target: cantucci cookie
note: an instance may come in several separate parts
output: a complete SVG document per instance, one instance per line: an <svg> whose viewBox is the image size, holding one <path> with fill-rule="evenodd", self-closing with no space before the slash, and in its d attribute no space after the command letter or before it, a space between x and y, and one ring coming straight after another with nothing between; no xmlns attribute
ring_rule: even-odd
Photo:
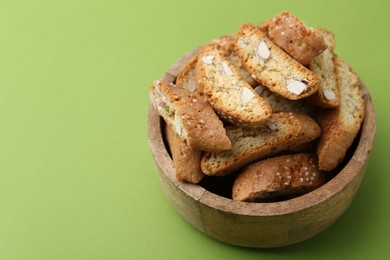
<svg viewBox="0 0 390 260"><path fill-rule="evenodd" d="M202 171L207 175L211 175L220 176L227 175L233 171L245 165L254 161L277 153L288 149L299 144L306 143L315 139L319 136L321 132L319 127L315 121L310 117L304 114L282 113L274 113L261 128L245 128L232 126L226 128L226 132L232 143L232 149L218 153L213 153L207 152L203 154L201 162Z"/></svg>
<svg viewBox="0 0 390 260"><path fill-rule="evenodd" d="M277 45L299 62L304 65L308 65L312 60L315 57L324 51L328 47L321 34L316 29L306 26L304 22L288 12L283 12L278 15L264 22L260 23L258 27Z"/></svg>
<svg viewBox="0 0 390 260"><path fill-rule="evenodd" d="M230 36L222 36L212 41L216 43L221 47L221 50L225 56L235 67L237 71L242 78L246 82L253 87L257 85L257 82L253 80L249 73L245 70L238 56L235 54L233 44L234 46L234 37ZM196 55L190 59L180 71L176 79L176 85L180 86L187 89L192 92L196 90L199 94L203 95L203 89L201 84L196 84L195 73L195 69L198 59L198 55Z"/></svg>
<svg viewBox="0 0 390 260"><path fill-rule="evenodd" d="M317 147L317 152L319 160L319 168L326 171L330 171L336 168L343 160L348 149L351 145L360 128L363 119L365 114L365 105L362 93L360 89L360 82L359 78L352 70L344 60L337 56L335 59L336 68L336 72L340 94L340 103L338 107L328 110L322 110L318 118L322 130L322 134Z"/></svg>
<svg viewBox="0 0 390 260"><path fill-rule="evenodd" d="M236 37L235 51L240 58L244 66L249 73L254 75L254 79L260 84L285 97L294 100L303 98L311 95L318 90L319 81L317 76L312 72L301 64L292 58L275 44L259 29L250 23L246 23L240 27Z"/></svg>
<svg viewBox="0 0 390 260"><path fill-rule="evenodd" d="M190 91L190 92L194 92L196 90L195 77L195 69L197 61L197 55L193 56L180 71L176 79L176 85L186 89ZM199 94L203 94L201 90L197 90Z"/></svg>
<svg viewBox="0 0 390 260"><path fill-rule="evenodd" d="M222 37L215 39L213 42L217 43L221 48L221 50L225 56L235 67L238 73L241 77L246 82L253 87L257 86L258 84L244 67L240 59L236 54L234 51L234 46L235 40L233 36L222 36Z"/></svg>
<svg viewBox="0 0 390 260"><path fill-rule="evenodd" d="M199 183L203 178L205 176L201 170L200 166L200 162L202 154L202 151L195 149L190 146L176 134L170 126L166 125L165 131L166 137L172 156L173 163L175 174L176 179L180 181L185 181L193 183Z"/></svg>
<svg viewBox="0 0 390 260"><path fill-rule="evenodd" d="M289 198L312 191L320 186L324 183L325 179L323 175L320 171L317 164L317 159L315 154L299 153L301 154L284 155L271 158L254 163L242 170L237 177L234 182L232 190L232 196L233 200L252 202L265 202L283 198Z"/></svg>
<svg viewBox="0 0 390 260"><path fill-rule="evenodd" d="M149 90L151 101L157 111L164 119L167 124L171 126L176 133L192 147L200 150L217 152L226 150L231 148L231 143L226 134L223 124L208 103L203 101L197 93L193 93L183 88L163 82L155 81Z"/></svg>
<svg viewBox="0 0 390 260"><path fill-rule="evenodd" d="M256 93L250 85L241 79L236 69L227 58L225 58L217 43L211 43L202 48L199 54L195 72L196 74L197 83L202 85L201 89L203 89L205 96L210 104L221 117L235 125L240 125L249 127L258 126L264 123L270 116L272 112L270 106L260 97Z"/></svg>
<svg viewBox="0 0 390 260"><path fill-rule="evenodd" d="M255 89L256 92L270 105L273 112L274 113L284 112L288 113L292 112L293 113L304 113L312 117L316 114L316 108L309 104L303 100L290 100L283 97L279 95L260 85L258 85ZM289 152L294 152L294 153L298 152L307 151L315 151L316 146L314 142L310 142L302 144L298 144L288 149Z"/></svg>
<svg viewBox="0 0 390 260"><path fill-rule="evenodd" d="M290 100L285 98L278 94L271 91L265 87L258 85L255 89L256 93L261 97L270 105L273 112L273 113L284 112L305 113L309 115L313 115L315 111L314 111L313 107L303 100Z"/></svg>
<svg viewBox="0 0 390 260"><path fill-rule="evenodd" d="M323 37L328 47L325 51L316 57L312 61L309 65L309 69L315 73L320 79L319 90L307 99L311 102L311 103L324 108L328 108L337 107L339 104L339 92L338 85L336 77L336 70L334 62L334 53L333 53L335 46L334 36L332 32L322 29L318 31Z"/></svg>

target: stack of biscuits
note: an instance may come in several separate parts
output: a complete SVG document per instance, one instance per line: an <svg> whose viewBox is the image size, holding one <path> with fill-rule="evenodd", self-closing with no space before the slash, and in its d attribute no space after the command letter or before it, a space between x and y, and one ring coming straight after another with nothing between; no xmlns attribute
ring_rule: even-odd
<svg viewBox="0 0 390 260"><path fill-rule="evenodd" d="M204 45L187 63L181 70L173 84L156 80L149 90L151 102L165 122L165 136L171 152L176 179L197 184L206 176L234 176L231 194L233 200L252 202L264 202L294 197L311 191L324 184L327 178L342 163L360 128L365 112L365 106L359 78L345 61L334 53L335 43L333 33L325 29L310 28L289 12L284 12L257 25L249 23L243 24L235 35L223 36Z"/></svg>

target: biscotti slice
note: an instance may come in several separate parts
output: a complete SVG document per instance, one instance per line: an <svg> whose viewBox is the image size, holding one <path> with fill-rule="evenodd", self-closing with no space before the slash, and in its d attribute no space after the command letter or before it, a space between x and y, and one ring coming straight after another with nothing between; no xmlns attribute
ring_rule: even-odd
<svg viewBox="0 0 390 260"><path fill-rule="evenodd" d="M293 113L303 113L308 115L312 117L316 115L316 108L314 107L304 100L290 100L283 97L273 92L266 88L260 85L255 88L256 92L270 105L273 112L274 113L284 112L288 113L292 112ZM315 152L316 148L315 141L301 144L294 145L296 146L289 147L288 152L304 152L311 151Z"/></svg>
<svg viewBox="0 0 390 260"><path fill-rule="evenodd" d="M274 113L261 128L244 128L235 126L227 127L226 132L232 143L232 149L218 153L213 153L207 152L203 154L201 164L202 171L207 175L223 176L228 174L251 162L267 157L290 148L296 145L306 143L315 139L320 136L320 129L316 122L310 117L304 114L284 113Z"/></svg>
<svg viewBox="0 0 390 260"><path fill-rule="evenodd" d="M221 48L221 50L224 55L235 67L238 73L245 82L246 82L253 87L257 86L258 84L244 67L241 61L241 60L234 51L234 47L235 39L233 36L222 36L212 41L218 44Z"/></svg>
<svg viewBox="0 0 390 260"><path fill-rule="evenodd" d="M159 81L155 81L149 90L151 101L157 111L164 119L167 124L171 126L174 130L187 144L196 149L207 151L223 151L231 148L231 143L226 134L223 124L208 103L201 100L200 96L196 93L191 92L183 88L174 85Z"/></svg>
<svg viewBox="0 0 390 260"><path fill-rule="evenodd" d="M318 120L322 130L322 134L317 147L317 152L319 160L319 166L321 170L330 171L336 168L343 160L349 147L350 147L359 130L365 114L365 104L362 93L360 89L360 81L358 76L352 70L344 60L337 56L335 59L336 68L336 72L340 94L340 104L337 108L326 110L322 110L322 114L319 115Z"/></svg>
<svg viewBox="0 0 390 260"><path fill-rule="evenodd" d="M302 153L296 154L279 156L263 160L252 164L245 168L237 177L234 182L232 190L232 196L233 200L251 202L266 202L295 197L311 191L317 188L323 184L325 180L323 175L318 168L316 154Z"/></svg>
<svg viewBox="0 0 390 260"><path fill-rule="evenodd" d="M261 125L272 113L270 106L260 97L256 93L250 85L241 79L236 69L229 60L225 58L217 43L209 43L200 51L197 65L196 66L196 77L198 84L201 84L208 101L217 113L225 120L235 125L240 125L249 127Z"/></svg>
<svg viewBox="0 0 390 260"><path fill-rule="evenodd" d="M203 178L205 176L201 170L200 165L202 151L195 149L190 146L175 133L171 126L166 125L165 131L166 139L168 143L172 156L173 163L175 174L176 179L180 181L185 181L193 183L199 183Z"/></svg>
<svg viewBox="0 0 390 260"><path fill-rule="evenodd" d="M289 12L283 12L278 15L258 25L259 29L267 35L270 39L272 41L296 60L303 65L308 65L313 59L315 57L321 53L327 48L327 44L317 29L311 27L307 27L304 22L299 19Z"/></svg>
<svg viewBox="0 0 390 260"><path fill-rule="evenodd" d="M190 92L194 92L196 90L195 77L195 69L197 61L198 56L196 55L192 57L180 71L176 79L176 85L186 89L190 91ZM202 91L198 91L199 94L202 94Z"/></svg>
<svg viewBox="0 0 390 260"><path fill-rule="evenodd" d="M254 79L260 84L285 97L294 100L303 98L311 95L318 90L319 81L317 76L312 72L301 64L292 58L275 44L262 32L255 26L248 22L240 27L236 37L235 51L240 58L244 66L249 73L254 75Z"/></svg>
<svg viewBox="0 0 390 260"><path fill-rule="evenodd" d="M336 77L336 70L334 62L334 53L333 53L335 46L334 36L332 32L322 29L318 31L323 37L328 47L325 51L313 59L309 65L309 69L315 73L320 79L319 90L307 99L308 101L317 106L324 108L328 108L337 107L339 104L339 92L338 85Z"/></svg>
<svg viewBox="0 0 390 260"><path fill-rule="evenodd" d="M315 110L312 106L303 100L290 100L285 98L278 94L271 91L267 88L259 85L255 89L256 93L266 101L271 107L273 113L284 112L305 113L309 115L314 115Z"/></svg>

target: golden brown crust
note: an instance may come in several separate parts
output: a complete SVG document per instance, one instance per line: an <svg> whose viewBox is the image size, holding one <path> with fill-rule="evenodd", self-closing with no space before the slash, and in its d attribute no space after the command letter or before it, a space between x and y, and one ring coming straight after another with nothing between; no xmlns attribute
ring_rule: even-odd
<svg viewBox="0 0 390 260"><path fill-rule="evenodd" d="M311 95L317 91L319 82L318 78L315 74L292 58L282 50L275 44L263 33L255 26L248 22L240 27L236 38L235 51L240 58L247 71L252 74L254 78L260 85L265 86L274 92L278 93L286 98L294 100L303 98Z"/></svg>
<svg viewBox="0 0 390 260"><path fill-rule="evenodd" d="M296 60L303 65L308 65L314 58L325 50L327 46L322 36L316 29L307 27L304 23L289 12L283 12L278 15L262 23L258 26L272 41Z"/></svg>
<svg viewBox="0 0 390 260"><path fill-rule="evenodd" d="M246 129L241 127L227 127L226 132L232 143L232 149L219 153L204 153L202 157L201 166L203 172L207 175L228 175L233 171L242 167L249 163L266 157L288 149L297 145L309 142L320 136L320 128L314 120L305 114L283 113L274 113L261 128Z"/></svg>
<svg viewBox="0 0 390 260"><path fill-rule="evenodd" d="M202 152L199 150L195 149L190 146L184 141L172 130L171 126L166 125L165 131L166 137L172 156L176 179L180 181L185 181L193 183L199 183L203 179L204 175L200 167L200 163Z"/></svg>
<svg viewBox="0 0 390 260"><path fill-rule="evenodd" d="M151 100L159 113L164 119L187 144L196 149L207 151L223 151L231 148L231 143L227 135L222 123L209 104L203 101L197 93L193 93L183 88L168 84L164 82L156 81L154 85L150 87Z"/></svg>
<svg viewBox="0 0 390 260"><path fill-rule="evenodd" d="M236 69L230 61L225 58L217 43L213 42L203 47L200 51L196 68L196 80L210 104L217 113L225 120L235 125L242 125L248 127L261 125L272 113L270 106L260 97L256 93L250 85L241 79Z"/></svg>
<svg viewBox="0 0 390 260"><path fill-rule="evenodd" d="M336 108L329 110L322 110L317 119L322 129L322 134L317 147L317 152L319 160L319 168L326 171L331 171L341 163L345 156L348 149L351 145L360 128L365 112L365 105L362 93L360 89L360 81L358 77L348 65L346 62L339 57L336 57L336 72L340 93L340 105Z"/></svg>
<svg viewBox="0 0 390 260"><path fill-rule="evenodd" d="M317 159L315 154L300 153L300 154L287 155L275 157L253 163L240 172L235 181L232 190L232 196L233 200L253 202L264 202L272 200L276 198L288 198L306 193L317 188L324 183L325 179L318 167Z"/></svg>

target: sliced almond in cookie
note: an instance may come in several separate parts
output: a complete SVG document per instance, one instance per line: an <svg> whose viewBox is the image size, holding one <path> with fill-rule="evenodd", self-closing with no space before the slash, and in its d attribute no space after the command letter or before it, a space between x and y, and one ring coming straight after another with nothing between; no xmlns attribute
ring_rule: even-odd
<svg viewBox="0 0 390 260"><path fill-rule="evenodd" d="M261 59L266 60L270 57L270 51L267 45L264 41L260 41L258 44L256 49L256 53Z"/></svg>

